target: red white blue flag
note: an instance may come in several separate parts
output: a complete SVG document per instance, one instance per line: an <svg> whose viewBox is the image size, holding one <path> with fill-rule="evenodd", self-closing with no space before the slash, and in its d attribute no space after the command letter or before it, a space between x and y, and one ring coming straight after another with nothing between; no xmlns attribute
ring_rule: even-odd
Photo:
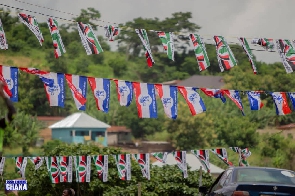
<svg viewBox="0 0 295 196"><path fill-rule="evenodd" d="M262 108L264 104L262 102L260 98L260 92L250 91L247 92L247 93L250 106L251 110L260 110Z"/></svg>
<svg viewBox="0 0 295 196"><path fill-rule="evenodd" d="M90 85L95 98L98 110L100 110L106 113L109 111L110 93L110 80L108 79L98 78L88 77L88 81Z"/></svg>
<svg viewBox="0 0 295 196"><path fill-rule="evenodd" d="M224 96L222 92L222 90L218 89L217 89L201 88L200 89L203 93L209 97L216 98L220 98L224 104L226 102L226 98Z"/></svg>
<svg viewBox="0 0 295 196"><path fill-rule="evenodd" d="M39 77L41 80L45 85L53 87L54 81L54 80L50 78L50 72L43 71L35 68L18 68L21 70L27 73L39 76Z"/></svg>
<svg viewBox="0 0 295 196"><path fill-rule="evenodd" d="M286 115L292 112L291 111L291 110L289 106L288 105L286 94L283 92L272 92L271 94L276 107L276 111L277 115Z"/></svg>
<svg viewBox="0 0 295 196"><path fill-rule="evenodd" d="M157 107L155 91L154 84L143 83L133 82L133 87L136 100L137 110L138 108L138 114L139 118L157 118Z"/></svg>
<svg viewBox="0 0 295 196"><path fill-rule="evenodd" d="M8 67L0 65L0 80L5 83L4 89L4 93L5 93L7 97L9 97L11 101L16 102L18 101L18 68L16 67Z"/></svg>
<svg viewBox="0 0 295 196"><path fill-rule="evenodd" d="M193 87L188 87L178 86L178 89L179 91L182 95L186 101L188 105L192 115L194 116L195 115L206 111L206 108L204 103L202 99L198 93L197 91L196 93L197 88Z"/></svg>
<svg viewBox="0 0 295 196"><path fill-rule="evenodd" d="M64 75L63 73L56 73L50 72L49 74L49 78L47 78L53 80L53 84L51 85L49 85L42 80L44 83L44 85L47 97L51 106L55 106L64 107L65 94L64 83L65 82ZM43 77L45 78L47 77Z"/></svg>
<svg viewBox="0 0 295 196"><path fill-rule="evenodd" d="M170 118L175 119L177 118L177 94L178 94L176 86L172 86L159 84L155 84L155 87L157 91L158 96L160 97L162 102L165 114Z"/></svg>
<svg viewBox="0 0 295 196"><path fill-rule="evenodd" d="M85 111L86 107L87 86L87 77L83 76L67 74L65 74L65 77L69 87L71 90L74 100L76 106L78 110L82 110Z"/></svg>
<svg viewBox="0 0 295 196"><path fill-rule="evenodd" d="M119 102L121 106L129 106L131 104L133 97L133 91L132 82L120 80L116 80L116 78L114 81L116 85L118 98Z"/></svg>
<svg viewBox="0 0 295 196"><path fill-rule="evenodd" d="M241 111L243 116L244 114L245 116L243 109L243 107L239 93L239 91L235 90L222 90L222 92L228 96L237 106Z"/></svg>
<svg viewBox="0 0 295 196"><path fill-rule="evenodd" d="M293 108L294 111L295 109L295 93L293 92L288 92L288 95L291 101Z"/></svg>

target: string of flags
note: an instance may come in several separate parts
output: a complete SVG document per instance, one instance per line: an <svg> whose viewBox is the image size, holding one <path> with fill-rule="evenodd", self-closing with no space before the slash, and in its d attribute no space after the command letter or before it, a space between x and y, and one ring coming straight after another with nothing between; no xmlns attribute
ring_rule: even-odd
<svg viewBox="0 0 295 196"><path fill-rule="evenodd" d="M206 108L205 104L199 92L203 93L207 96L213 98L218 98L225 104L228 97L239 109L244 116L244 108L241 99L240 92L247 95L250 107L254 111L261 110L264 105L260 97L261 93L263 93L271 95L275 106L277 115L286 115L292 112L288 102L289 97L294 111L295 109L295 92L284 92L252 91L246 91L222 89L214 89L198 87L189 87L146 83L134 82L116 79L98 78L76 75L43 71L35 68L12 67L0 65L0 80L5 84L4 89L5 94L14 102L18 102L18 74L20 69L23 72L38 76L44 85L46 96L49 102L50 106L64 107L65 97L65 84L66 82L71 91L77 110L86 111L87 93L87 83L89 83L92 92L95 99L98 110L108 113L110 106L110 91L111 81L115 82L118 100L121 106L129 107L134 98L136 103L139 118L158 118L157 100L156 97L159 97L163 106L166 116L172 119L177 119L178 91L185 100L193 116L205 112Z"/></svg>
<svg viewBox="0 0 295 196"><path fill-rule="evenodd" d="M274 52L276 46L282 62L287 73L292 73L295 69L295 53L294 46L295 40L291 41L287 39L276 39L278 40L263 38L254 38L250 43L263 47L265 51ZM229 70L238 64L226 40L223 36L214 35L213 38L214 44L216 47L216 52L220 71ZM84 24L81 22L76 22L78 27L78 32L87 55L103 53L103 50L90 24ZM210 66L210 62L206 50L204 39L197 34L189 34L188 37L193 45L197 63L200 71L206 70ZM63 55L66 51L59 33L57 20L53 17L49 17L47 22L52 38L55 58L58 58ZM174 55L176 50L174 44L175 36L173 32L169 32L149 30L151 32L157 33L162 43L164 51L167 53L168 58L174 61ZM23 13L19 13L18 16L19 20L29 28L39 41L41 46L44 40L36 18L34 16ZM146 58L147 64L151 68L155 63L152 54L147 32L145 29L134 29L142 43ZM249 59L254 74L257 74L257 69L253 54L248 42L245 37L238 37L239 42ZM119 27L111 25L104 25L105 32L105 36L110 41L114 41L114 38L119 35ZM2 23L0 22L0 49L8 49L8 45Z"/></svg>
<svg viewBox="0 0 295 196"><path fill-rule="evenodd" d="M174 152L159 152L151 153L129 154L107 155L93 155L71 156L33 157L13 157L16 167L16 171L21 177L25 179L25 172L28 162L30 162L34 165L34 169L37 170L45 163L52 183L71 182L73 181L73 173L75 174L76 182L90 182L92 164L94 164L98 178L103 182L107 182L108 178L109 160L111 156L114 159L117 167L118 175L121 180L131 180L131 159L133 158L139 165L141 169L143 177L150 181L150 154L159 161L166 164L167 155L171 153L175 159L178 167L182 173L184 178L188 178L186 156L187 151L172 151ZM217 148L215 149L193 150L190 151L201 163L204 170L210 174L210 169L209 154L210 150L214 154L228 166L230 167L235 166L228 159L226 148ZM246 159L251 155L251 153L248 148L242 149L238 147L230 147L230 149L239 154L239 166L248 167L249 165ZM0 157L0 175L3 175L6 157Z"/></svg>

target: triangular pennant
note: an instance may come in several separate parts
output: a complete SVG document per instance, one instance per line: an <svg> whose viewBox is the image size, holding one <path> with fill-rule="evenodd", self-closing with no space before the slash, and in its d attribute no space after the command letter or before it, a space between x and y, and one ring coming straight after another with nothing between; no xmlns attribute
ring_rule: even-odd
<svg viewBox="0 0 295 196"><path fill-rule="evenodd" d="M167 52L167 54L168 58L174 61L174 50L175 52L174 45L174 34L171 32L169 32L157 31L157 33L159 37L160 38L165 51Z"/></svg>
<svg viewBox="0 0 295 196"><path fill-rule="evenodd" d="M0 157L0 176L4 175L3 174L5 162L6 158L4 157Z"/></svg>
<svg viewBox="0 0 295 196"><path fill-rule="evenodd" d="M226 164L229 166L233 166L233 164L229 161L227 156L227 152L225 148L218 148L214 149L211 149L212 152L221 160Z"/></svg>
<svg viewBox="0 0 295 196"><path fill-rule="evenodd" d="M104 27L105 31L105 35L109 40L110 41L114 41L114 37L118 35L119 33L119 28L111 25L105 25Z"/></svg>
<svg viewBox="0 0 295 196"><path fill-rule="evenodd" d="M98 176L99 179L103 181L101 182L107 182L108 180L108 155L96 155L94 156L93 157L93 158L96 169Z"/></svg>
<svg viewBox="0 0 295 196"><path fill-rule="evenodd" d="M199 160L203 166L204 169L209 173L210 173L210 169L209 154L209 150L191 150L191 151Z"/></svg>
<svg viewBox="0 0 295 196"><path fill-rule="evenodd" d="M150 154L152 154L152 156L153 156L159 161L165 164L167 159L168 152L155 152Z"/></svg>
<svg viewBox="0 0 295 196"><path fill-rule="evenodd" d="M45 157L47 166L47 170L48 170L50 176L51 182L55 184L60 182L60 171L58 163L57 157Z"/></svg>
<svg viewBox="0 0 295 196"><path fill-rule="evenodd" d="M90 182L91 166L91 156L75 156L74 159L76 174L76 181L79 182Z"/></svg>
<svg viewBox="0 0 295 196"><path fill-rule="evenodd" d="M86 108L86 104L85 106L87 99L86 100L87 92L87 77L83 76L67 74L65 74L65 78L69 87L71 90L73 98L74 98L75 104L78 110L85 110Z"/></svg>
<svg viewBox="0 0 295 196"><path fill-rule="evenodd" d="M25 179L25 171L27 163L27 157L15 157L14 159L15 161L17 174L18 172L21 176L21 178Z"/></svg>
<svg viewBox="0 0 295 196"><path fill-rule="evenodd" d="M255 62L253 53L252 52L249 45L247 40L245 39L247 38L239 37L238 39L243 49L248 57L250 63L252 67L252 69L255 75L256 74L257 74L256 62Z"/></svg>
<svg viewBox="0 0 295 196"><path fill-rule="evenodd" d="M245 116L243 108L243 104L242 104L240 96L239 91L235 90L222 90L222 92L230 98L236 105L241 111L243 116L244 114Z"/></svg>
<svg viewBox="0 0 295 196"><path fill-rule="evenodd" d="M261 100L260 97L260 92L250 91L247 92L247 93L250 106L250 109L253 110L260 110L264 105Z"/></svg>
<svg viewBox="0 0 295 196"><path fill-rule="evenodd" d="M60 182L72 182L72 156L61 156L59 157L58 158L58 162L60 173Z"/></svg>
<svg viewBox="0 0 295 196"><path fill-rule="evenodd" d="M273 39L261 38L256 38L254 39L253 39L251 43L254 44L260 45L262 47L266 50L269 51L274 51L275 46L274 43Z"/></svg>
<svg viewBox="0 0 295 196"><path fill-rule="evenodd" d="M186 151L176 151L172 153L174 154L173 155L177 163L177 165L182 172L183 173L183 177L186 178L188 177L187 169L186 156Z"/></svg>
<svg viewBox="0 0 295 196"><path fill-rule="evenodd" d="M9 67L0 65L0 81L4 82L5 86L4 87L4 92L6 96L10 98L11 101L16 102L18 101L18 68L16 67Z"/></svg>
<svg viewBox="0 0 295 196"><path fill-rule="evenodd" d="M280 55L281 59L282 62L284 66L287 73L292 73L295 69L295 50L290 40L286 40L278 39L280 40L276 40L277 49Z"/></svg>
<svg viewBox="0 0 295 196"><path fill-rule="evenodd" d="M116 162L119 176L121 180L131 180L131 165L130 154L120 154L116 155L113 155Z"/></svg>
<svg viewBox="0 0 295 196"><path fill-rule="evenodd" d="M131 104L133 97L133 89L132 82L127 81L119 80L114 79L113 81L115 82L117 91L118 99L121 106L129 106Z"/></svg>
<svg viewBox="0 0 295 196"><path fill-rule="evenodd" d="M88 81L90 85L92 91L96 101L96 103L98 110L100 110L106 113L109 111L110 97L110 79L96 78L88 77Z"/></svg>
<svg viewBox="0 0 295 196"><path fill-rule="evenodd" d="M3 26L1 19L0 20L0 49L8 50L6 49L8 49L8 45L7 42L6 37Z"/></svg>
<svg viewBox="0 0 295 196"><path fill-rule="evenodd" d="M143 153L141 154L134 154L134 157L140 166L143 176L144 177L148 179L149 181L150 179L150 160L149 153Z"/></svg>
<svg viewBox="0 0 295 196"><path fill-rule="evenodd" d="M197 34L189 34L189 37L192 43L193 43L195 55L199 66L199 70L201 71L205 70L210 66L210 62L207 54L205 45L201 37Z"/></svg>
<svg viewBox="0 0 295 196"><path fill-rule="evenodd" d="M143 45L145 52L145 53L147 64L150 67L152 67L155 62L153 58L151 50L149 41L147 33L145 29L135 29L135 31L139 37Z"/></svg>
<svg viewBox="0 0 295 196"><path fill-rule="evenodd" d="M227 102L226 101L226 98L224 96L222 92L222 90L218 89L217 89L201 88L200 89L203 93L209 97L216 98L220 98L223 103Z"/></svg>
<svg viewBox="0 0 295 196"><path fill-rule="evenodd" d="M44 161L44 157L29 157L29 158L34 165L35 166L35 170L38 170L42 165Z"/></svg>
<svg viewBox="0 0 295 196"><path fill-rule="evenodd" d="M273 92L271 93L276 109L276 114L279 115L286 115L291 113L292 112L288 104L287 97L286 98L286 93L284 92Z"/></svg>
<svg viewBox="0 0 295 196"><path fill-rule="evenodd" d="M66 51L60 35L58 28L58 21L53 18L49 18L47 21L48 26L49 28L53 43L54 51L55 58L58 58L63 55Z"/></svg>

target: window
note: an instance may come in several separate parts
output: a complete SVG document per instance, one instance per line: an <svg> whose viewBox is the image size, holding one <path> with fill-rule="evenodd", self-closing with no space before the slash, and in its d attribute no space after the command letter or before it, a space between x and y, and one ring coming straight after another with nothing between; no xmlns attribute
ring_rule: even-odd
<svg viewBox="0 0 295 196"><path fill-rule="evenodd" d="M76 131L76 134L74 135L79 136L89 136L89 131Z"/></svg>
<svg viewBox="0 0 295 196"><path fill-rule="evenodd" d="M223 185L221 186L225 186L228 185L231 180L232 174L232 170L229 170L229 172L227 176Z"/></svg>

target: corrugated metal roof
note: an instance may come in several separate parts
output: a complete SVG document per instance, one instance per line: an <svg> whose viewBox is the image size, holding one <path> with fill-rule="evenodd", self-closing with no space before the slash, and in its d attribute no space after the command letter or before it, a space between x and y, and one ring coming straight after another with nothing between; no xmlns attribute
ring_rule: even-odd
<svg viewBox="0 0 295 196"><path fill-rule="evenodd" d="M195 155L191 154L187 154L186 157L186 161L188 165L188 166L192 167L190 169L191 171L198 170L199 170L201 166L202 166L202 169L205 170L202 165L201 163L197 157ZM216 166L210 163L210 173L215 174L219 174L223 172L224 171L223 169ZM168 153L166 163L168 165L176 165L177 163L173 155ZM161 167L166 164L159 161L157 161L152 164L153 165Z"/></svg>
<svg viewBox="0 0 295 196"><path fill-rule="evenodd" d="M81 112L82 113L75 113L56 123L48 127L52 129L57 128L108 128L111 126L94 118L90 116L85 113Z"/></svg>

